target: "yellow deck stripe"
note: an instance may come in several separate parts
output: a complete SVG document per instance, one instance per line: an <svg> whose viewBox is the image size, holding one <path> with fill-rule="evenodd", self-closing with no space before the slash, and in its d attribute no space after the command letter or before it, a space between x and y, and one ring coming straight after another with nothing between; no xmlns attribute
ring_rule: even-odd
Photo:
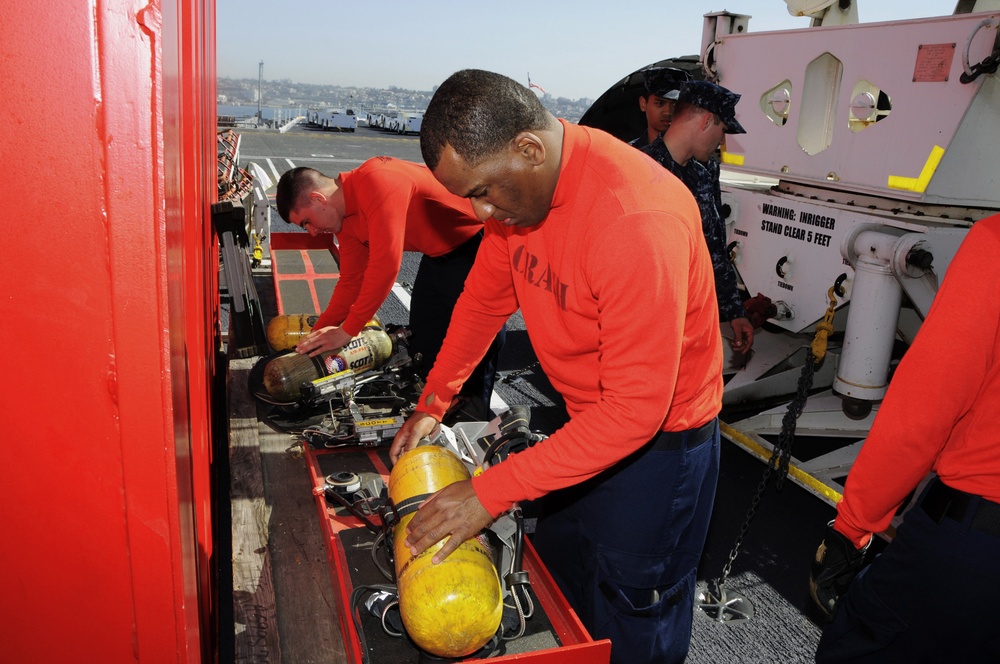
<svg viewBox="0 0 1000 664"><path fill-rule="evenodd" d="M810 475L793 464L789 464L789 475L818 494L823 496L835 504L841 500L842 494ZM771 451L761 445L746 435L720 420L720 430L724 435L735 443L742 446L766 462L771 456Z"/></svg>

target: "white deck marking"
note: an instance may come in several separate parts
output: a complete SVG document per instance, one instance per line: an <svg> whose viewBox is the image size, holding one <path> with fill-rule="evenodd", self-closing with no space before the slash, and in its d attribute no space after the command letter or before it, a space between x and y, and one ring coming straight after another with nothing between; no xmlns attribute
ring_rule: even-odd
<svg viewBox="0 0 1000 664"><path fill-rule="evenodd" d="M410 310L411 295L396 281L391 291L408 311Z"/></svg>
<svg viewBox="0 0 1000 664"><path fill-rule="evenodd" d="M309 157L311 158L303 158L308 161L321 162L330 162L354 164L362 164L366 160L360 159L339 158L331 157ZM241 161L256 161L265 160L270 161L271 158L260 155L241 155ZM277 158L284 158L282 157L274 157Z"/></svg>
<svg viewBox="0 0 1000 664"><path fill-rule="evenodd" d="M274 165L274 164L270 158L267 158L266 161L274 177L272 181L276 182L280 179L280 175Z"/></svg>

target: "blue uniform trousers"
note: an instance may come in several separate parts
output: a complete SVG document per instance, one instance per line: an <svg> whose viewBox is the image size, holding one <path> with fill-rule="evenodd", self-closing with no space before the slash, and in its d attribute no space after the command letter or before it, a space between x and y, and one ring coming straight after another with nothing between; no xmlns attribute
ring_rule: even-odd
<svg viewBox="0 0 1000 664"><path fill-rule="evenodd" d="M907 513L892 542L854 581L839 604L833 620L823 633L816 656L817 663L900 663L1000 662L1000 531L995 523L985 531L977 522L976 513L983 499L973 496L960 521L946 514L932 517L925 503L932 484L921 495L920 504Z"/></svg>
<svg viewBox="0 0 1000 664"><path fill-rule="evenodd" d="M411 332L408 346L411 356L421 355L422 359L417 366L418 373L425 379L432 367L445 337L455 305L464 288L465 281L474 261L483 236L482 231L451 252L439 257L422 256L412 290L409 327ZM505 328L502 328L484 357L464 385L460 393L471 401L465 412L474 419L487 421L493 418L489 406L497 369L499 355L505 340Z"/></svg>
<svg viewBox="0 0 1000 664"><path fill-rule="evenodd" d="M718 421L714 419L706 426L687 432L661 434L636 453L583 484L550 494L543 499L533 544L586 628L595 639L611 638L613 664L631 664L684 662L689 646L697 566L704 547L718 480L720 445Z"/></svg>

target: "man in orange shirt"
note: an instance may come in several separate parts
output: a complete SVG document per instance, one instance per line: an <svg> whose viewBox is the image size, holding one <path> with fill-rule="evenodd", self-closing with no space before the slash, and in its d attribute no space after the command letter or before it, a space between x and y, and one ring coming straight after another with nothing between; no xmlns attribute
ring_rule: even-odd
<svg viewBox="0 0 1000 664"><path fill-rule="evenodd" d="M283 174L277 186L276 203L281 218L315 235L329 232L337 237L340 253L340 276L330 301L311 331L296 347L297 352L314 356L343 346L363 328L390 294L401 265L404 250L423 253L413 287L409 326L411 333L408 347L420 376L425 377L434 363L457 300L482 240L482 223L473 216L468 202L447 192L425 166L388 157L375 157L353 170L331 178L311 168L298 167ZM473 368L473 375L462 394L468 398L465 414L473 419L491 420L489 406L503 334L500 329L484 359Z"/></svg>
<svg viewBox="0 0 1000 664"><path fill-rule="evenodd" d="M950 264L926 319L898 366L868 436L848 476L836 518L819 550L809 586L816 603L834 619L822 634L816 662L1000 662L1000 602L1000 438L995 421L1000 410L1000 299L995 295L1000 279L1000 214L975 223ZM904 500L930 472L937 473L904 518L889 546L860 575L863 553L874 533L885 531ZM984 286L992 284L993 295L984 295Z"/></svg>
<svg viewBox="0 0 1000 664"><path fill-rule="evenodd" d="M706 537L718 473L722 351L711 261L703 237L697 204L682 182L629 145L605 133L556 119L543 108L532 92L506 76L467 69L453 75L438 88L424 116L420 144L427 165L450 192L470 199L476 215L485 222L486 235L415 413L399 431L389 452L393 461L433 430L494 333L519 308L541 366L566 403L570 421L547 439L492 466L471 480L452 484L426 501L411 521L407 541L414 555L448 537L433 559L437 563L518 501L546 497L532 542L592 636L612 640L612 661L629 664L683 662L689 646L696 569Z"/></svg>

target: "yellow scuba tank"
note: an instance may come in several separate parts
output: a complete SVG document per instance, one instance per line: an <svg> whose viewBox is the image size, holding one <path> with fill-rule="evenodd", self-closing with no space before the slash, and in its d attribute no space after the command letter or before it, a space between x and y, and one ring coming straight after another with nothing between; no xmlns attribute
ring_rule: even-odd
<svg viewBox="0 0 1000 664"><path fill-rule="evenodd" d="M276 316L269 321L266 330L266 338L272 349L276 351L291 349L309 333L319 317L317 314L297 314L289 315L285 314Z"/></svg>
<svg viewBox="0 0 1000 664"><path fill-rule="evenodd" d="M266 330L266 338L271 348L276 351L293 349L303 338L309 334L319 318L319 314L281 314L273 317L268 323ZM377 315L367 323L365 327L383 327Z"/></svg>
<svg viewBox="0 0 1000 664"><path fill-rule="evenodd" d="M418 647L436 656L452 658L468 655L483 647L498 630L503 611L501 586L489 547L479 538L470 538L464 542L441 563L434 565L430 559L443 546L441 541L414 557L405 545L406 527L419 505L433 493L452 483L469 478L469 473L457 456L445 448L434 446L419 446L403 454L391 471L389 482L389 497L402 519L393 528L393 545L401 618L408 634Z"/></svg>

